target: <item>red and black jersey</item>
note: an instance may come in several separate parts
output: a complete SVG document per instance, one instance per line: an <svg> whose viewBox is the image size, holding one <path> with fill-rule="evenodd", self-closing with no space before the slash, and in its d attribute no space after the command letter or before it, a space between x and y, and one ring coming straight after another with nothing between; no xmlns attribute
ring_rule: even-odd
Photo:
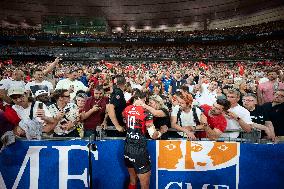
<svg viewBox="0 0 284 189"><path fill-rule="evenodd" d="M145 137L146 129L146 124L151 123L153 123L153 115L149 112L145 110L142 106L140 106L128 105L123 112L123 117L124 117L126 121L127 131L127 138L135 139L139 140L142 136Z"/></svg>

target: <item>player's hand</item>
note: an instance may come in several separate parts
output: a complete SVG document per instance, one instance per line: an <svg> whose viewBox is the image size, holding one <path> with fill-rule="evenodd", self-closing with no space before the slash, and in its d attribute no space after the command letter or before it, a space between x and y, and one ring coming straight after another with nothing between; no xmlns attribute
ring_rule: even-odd
<svg viewBox="0 0 284 189"><path fill-rule="evenodd" d="M116 129L120 132L124 132L125 130L122 126L118 125L120 126L116 126Z"/></svg>

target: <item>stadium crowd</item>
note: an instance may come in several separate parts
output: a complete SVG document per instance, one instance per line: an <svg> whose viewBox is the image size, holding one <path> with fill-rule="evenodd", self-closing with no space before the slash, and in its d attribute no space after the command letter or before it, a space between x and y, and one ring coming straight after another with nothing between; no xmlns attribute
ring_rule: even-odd
<svg viewBox="0 0 284 189"><path fill-rule="evenodd" d="M102 48L96 47L65 47L67 46L57 47L48 46L42 47L16 46L0 46L0 51L1 55L6 56L19 55L17 56L30 55L53 56L54 54L62 57L77 58L102 59L143 59L181 59L181 60L205 58L210 59L221 59L225 60L232 59L239 59L243 60L252 59L281 59L283 56L283 40L270 40L266 41L253 43L246 43L226 45L195 45L179 46L155 47L127 46Z"/></svg>
<svg viewBox="0 0 284 189"><path fill-rule="evenodd" d="M228 63L220 62L184 62L166 61L155 63L110 62L102 61L85 64L79 62L72 64L56 58L54 62L44 63L27 62L18 65L13 63L2 65L0 87L1 111L1 129L2 143L7 144L8 139L14 134L19 137L25 137L29 139L38 139L42 137L87 137L95 133L97 126L106 129L110 126L114 126L117 131L112 131L111 136L125 136L125 120L122 115L123 110L129 105L141 106L154 116L154 124L157 130L161 131L160 139L177 138L183 137L193 140L206 138L212 140L223 138L236 139L240 136L240 132L248 133L258 130L262 131L261 137L268 140L277 141L279 136L284 136L283 118L284 106L284 78L282 62L232 62ZM146 94L148 100L136 99L133 105L133 97L138 90ZM170 127L176 130L170 132Z"/></svg>

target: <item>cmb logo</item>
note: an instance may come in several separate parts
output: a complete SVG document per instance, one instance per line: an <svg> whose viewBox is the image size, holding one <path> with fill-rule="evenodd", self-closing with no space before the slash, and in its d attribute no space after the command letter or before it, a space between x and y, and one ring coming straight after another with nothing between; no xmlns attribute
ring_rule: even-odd
<svg viewBox="0 0 284 189"><path fill-rule="evenodd" d="M156 182L157 188L162 188L171 189L175 188L196 189L194 188L204 189L215 188L213 189L224 188L238 188L239 172L239 143L222 142L200 141L193 141L195 142L179 140L180 141L161 141L157 142L157 183ZM218 180L226 180L226 183L219 183ZM192 181L197 184L193 187ZM225 176L228 179L224 179Z"/></svg>

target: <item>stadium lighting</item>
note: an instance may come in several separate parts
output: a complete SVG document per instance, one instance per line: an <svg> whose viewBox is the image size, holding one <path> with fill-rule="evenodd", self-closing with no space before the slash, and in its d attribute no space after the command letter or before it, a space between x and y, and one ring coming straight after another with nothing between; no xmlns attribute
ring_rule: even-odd
<svg viewBox="0 0 284 189"><path fill-rule="evenodd" d="M151 26L145 26L144 29L147 30L151 30Z"/></svg>
<svg viewBox="0 0 284 189"><path fill-rule="evenodd" d="M167 26L165 25L160 25L160 29L162 29L162 30L167 28Z"/></svg>
<svg viewBox="0 0 284 189"><path fill-rule="evenodd" d="M135 27L133 26L131 26L130 29L130 31L135 31Z"/></svg>
<svg viewBox="0 0 284 189"><path fill-rule="evenodd" d="M116 30L117 32L121 32L122 30L122 28L121 27L117 27Z"/></svg>

